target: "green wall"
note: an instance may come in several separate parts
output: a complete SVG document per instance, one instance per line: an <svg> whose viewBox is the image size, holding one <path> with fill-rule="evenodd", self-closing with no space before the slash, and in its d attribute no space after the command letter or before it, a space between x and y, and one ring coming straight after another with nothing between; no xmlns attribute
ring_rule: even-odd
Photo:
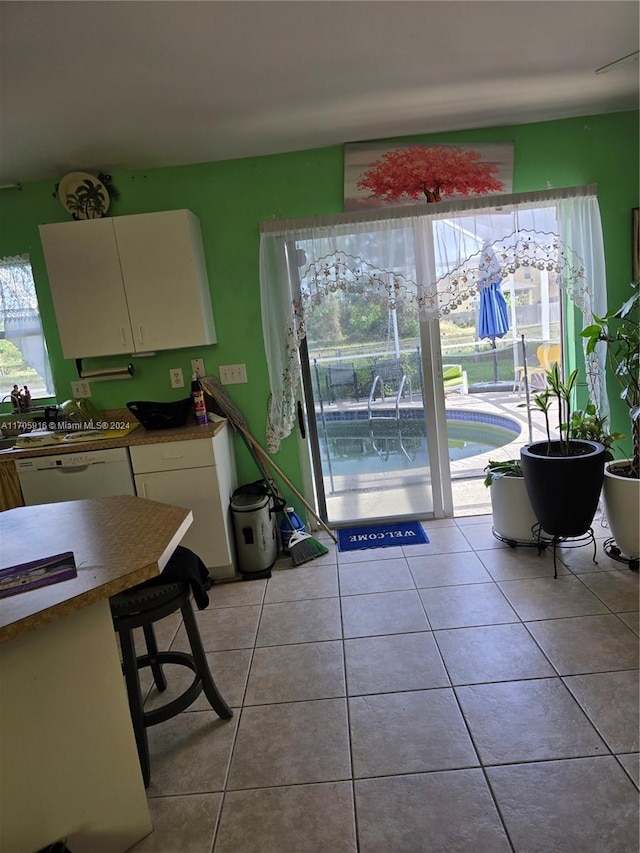
<svg viewBox="0 0 640 853"><path fill-rule="evenodd" d="M153 357L134 359L136 371L133 380L93 382L93 400L99 408L118 408L133 399L170 400L182 396L169 386L169 368L180 367L189 378L191 357L204 357L207 372L217 374L219 364L246 363L249 383L228 388L233 399L244 414L254 435L264 444L264 425L269 386L262 339L258 262L260 220L303 217L339 212L343 209L343 145L315 150L171 168L113 172L113 184L120 195L109 211L110 216L179 208L190 208L201 220L218 342L208 347L160 353ZM565 120L413 137L416 142L515 142L514 192L597 183L603 224L610 305L617 306L624 297L631 275L631 208L639 205L638 111ZM37 225L70 219L54 195L55 180L23 184L21 190L6 189L0 192L0 256L30 253L59 402L71 396L70 382L77 378L74 363L62 357ZM278 463L298 485L300 476L295 438L287 439L278 455ZM626 411L617 399L617 388L610 386L614 428L628 434ZM241 481L257 478L257 472L245 450L238 446L238 468ZM86 360L85 367L91 369L123 364L123 358Z"/></svg>

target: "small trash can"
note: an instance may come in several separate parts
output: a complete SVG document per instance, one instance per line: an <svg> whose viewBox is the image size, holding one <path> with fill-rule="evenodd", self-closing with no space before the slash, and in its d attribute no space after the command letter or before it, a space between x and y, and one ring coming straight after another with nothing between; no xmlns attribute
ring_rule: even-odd
<svg viewBox="0 0 640 853"><path fill-rule="evenodd" d="M278 555L278 546L275 503L266 483L259 481L239 488L232 495L231 506L237 555L238 571L243 574L252 574L269 570L273 565Z"/></svg>

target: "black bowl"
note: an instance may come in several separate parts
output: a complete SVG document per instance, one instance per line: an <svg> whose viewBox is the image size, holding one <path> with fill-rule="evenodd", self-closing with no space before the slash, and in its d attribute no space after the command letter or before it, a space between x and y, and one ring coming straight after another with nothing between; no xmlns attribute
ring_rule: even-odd
<svg viewBox="0 0 640 853"><path fill-rule="evenodd" d="M178 401L166 402L136 401L125 403L128 409L147 430L167 429L183 426L186 422L193 408L193 398L189 397Z"/></svg>

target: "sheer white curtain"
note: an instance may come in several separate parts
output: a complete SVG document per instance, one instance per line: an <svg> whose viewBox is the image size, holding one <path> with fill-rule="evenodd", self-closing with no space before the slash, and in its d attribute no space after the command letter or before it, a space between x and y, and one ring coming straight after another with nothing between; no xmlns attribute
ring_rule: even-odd
<svg viewBox="0 0 640 853"><path fill-rule="evenodd" d="M604 313L606 300L602 235L595 187L591 186L371 211L302 220L264 222L261 227L260 278L264 338L270 378L271 394L267 423L267 444L273 453L293 428L297 393L300 381L299 344L306 334L306 318L328 293L339 291L366 293L371 289L385 291L392 309L401 299L416 303L422 320L440 318L474 297L487 282L487 264L497 259L503 279L524 266L554 274L567 297L580 307L588 323L591 310ZM605 414L607 409L602 370L596 359L588 368L591 395Z"/></svg>
<svg viewBox="0 0 640 853"><path fill-rule="evenodd" d="M603 318L607 311L606 274L604 256L604 248L599 207L595 195L587 195L582 197L560 199L557 206L558 211L559 233L565 245L570 246L581 260L586 284L585 288L579 288L573 301L582 312L582 328L590 323L593 314ZM583 338L583 348L587 370L587 380L590 396L601 416L609 416L610 412L606 389L606 382L604 370L606 362L606 344L602 343L598 344L592 357L586 358L586 342Z"/></svg>

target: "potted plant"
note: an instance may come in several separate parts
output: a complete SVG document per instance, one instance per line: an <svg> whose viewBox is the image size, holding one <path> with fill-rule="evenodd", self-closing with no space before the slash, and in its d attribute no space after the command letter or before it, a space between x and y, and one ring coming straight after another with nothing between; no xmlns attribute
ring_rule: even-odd
<svg viewBox="0 0 640 853"><path fill-rule="evenodd" d="M484 485L490 489L494 536L511 546L537 544L539 537L534 536L532 529L537 520L527 493L520 459L511 459L500 461L490 460L485 469ZM599 416L594 404L589 402L583 410L574 410L571 414L569 429L570 438L600 442L605 448L605 459L613 460L611 449L615 442L626 436L608 430L607 417Z"/></svg>
<svg viewBox="0 0 640 853"><path fill-rule="evenodd" d="M532 544L536 541L531 529L538 522L526 491L520 460L513 459L502 461L490 461L486 467L484 485L490 488L494 536L513 547L519 544Z"/></svg>
<svg viewBox="0 0 640 853"><path fill-rule="evenodd" d="M608 432L608 417L598 415L596 406L590 401L583 410L574 410L571 414L571 418L569 426L570 437L574 439L584 439L600 442L605 448L605 461L613 461L612 449L614 442L626 439L625 435L615 432Z"/></svg>
<svg viewBox="0 0 640 853"><path fill-rule="evenodd" d="M547 439L525 445L521 450L521 460L526 489L537 519L543 530L556 539L582 536L590 529L597 507L603 481L605 446L597 441L572 438L570 427L572 418L571 397L577 381L578 371L574 370L564 382L557 363L547 373L548 387L534 397L534 405L544 413ZM557 438L552 438L550 417L557 407Z"/></svg>
<svg viewBox="0 0 640 853"><path fill-rule="evenodd" d="M593 316L594 322L582 331L582 336L587 338L587 353L593 352L600 341L606 343L607 361L620 387L620 396L629 410L633 451L629 459L608 462L605 468L603 495L606 513L614 540L620 552L636 564L640 556L640 535L638 521L640 509L640 351L639 323L640 319L640 294L637 280L630 285L637 291L617 309L609 312L602 318Z"/></svg>

